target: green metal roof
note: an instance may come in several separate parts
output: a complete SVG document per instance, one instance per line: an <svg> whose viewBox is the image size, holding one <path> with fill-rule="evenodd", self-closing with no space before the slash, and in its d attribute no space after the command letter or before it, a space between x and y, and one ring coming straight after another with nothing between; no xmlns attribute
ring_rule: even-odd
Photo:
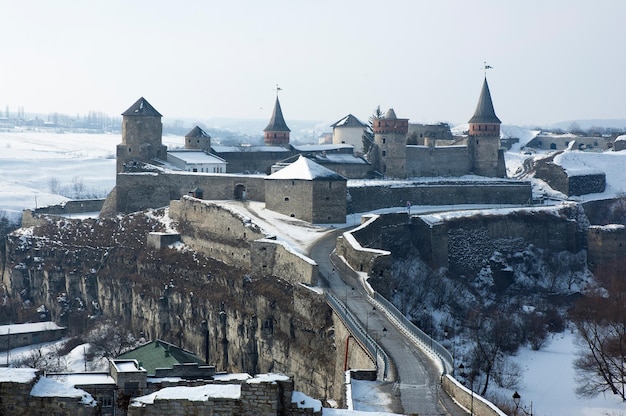
<svg viewBox="0 0 626 416"><path fill-rule="evenodd" d="M148 375L155 375L155 368L173 368L174 364L196 363L200 365L207 365L202 358L189 351L179 348L174 345L161 340L155 340L124 353L117 357L121 359L136 359L147 372Z"/></svg>

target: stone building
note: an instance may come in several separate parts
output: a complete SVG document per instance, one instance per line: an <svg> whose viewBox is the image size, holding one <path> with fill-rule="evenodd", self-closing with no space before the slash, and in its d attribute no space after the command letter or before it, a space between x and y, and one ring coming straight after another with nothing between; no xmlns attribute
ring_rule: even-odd
<svg viewBox="0 0 626 416"><path fill-rule="evenodd" d="M294 378L278 374L260 374L253 377L247 374L216 374L214 367L193 365L188 368L177 366L171 369L158 368L156 376L149 376L138 360L126 360L110 359L108 372L50 374L42 375L39 370L27 368L7 368L0 370L0 414L18 416L48 415L69 416L111 416L123 414L133 416L168 415L192 416L217 414L226 416L257 415L277 416L322 415L321 402L294 390Z"/></svg>
<svg viewBox="0 0 626 416"><path fill-rule="evenodd" d="M265 179L266 195L266 208L295 218L314 223L344 223L346 216L346 202L347 180L339 174L312 161L301 155L295 162L270 175Z"/></svg>

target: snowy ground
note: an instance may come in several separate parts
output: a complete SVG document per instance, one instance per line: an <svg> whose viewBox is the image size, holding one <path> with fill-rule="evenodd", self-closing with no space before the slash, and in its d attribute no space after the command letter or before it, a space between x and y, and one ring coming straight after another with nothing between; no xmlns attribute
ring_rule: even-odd
<svg viewBox="0 0 626 416"><path fill-rule="evenodd" d="M73 197L82 183L82 197L103 197L115 186L115 161L116 145L121 143L121 136L102 134L59 134L24 132L8 133L0 131L0 213L16 218L20 216L22 209L58 203ZM574 337L570 332L556 336L550 344L539 352L523 349L514 360L524 368L524 384L519 390L524 404L529 405L532 399L534 415L609 416L626 415L626 405L615 398L610 396L588 400L578 399L574 394L575 385L572 361L575 357ZM626 182L626 152L589 153L576 151L562 157L566 166L571 169L581 165L587 169L607 172L607 192L584 197L598 199L614 196L623 192ZM312 238L329 231L327 227L310 225L283 237L298 250L305 253ZM256 204L251 204L258 217L263 218L270 233L282 233L284 229L276 215ZM371 407L381 399L369 397L363 392L363 400L357 400L355 407L360 410L375 410L379 412L366 414L384 415L385 408ZM85 369L81 352L83 348L79 346L68 357L67 362L73 370ZM507 154L507 163L514 168L516 163L521 164L524 156L518 152L522 143L512 152ZM183 137L167 136L163 140L170 148L183 146ZM509 132L526 142L532 137L532 132L510 128ZM28 349L12 350L10 361L28 353ZM360 223L360 215L355 214L348 216L346 225ZM347 411L325 409L323 414L333 416L344 415ZM419 209L425 211L436 208L413 207L414 214ZM6 363L6 353L0 353L0 363ZM54 348L45 344L43 348Z"/></svg>

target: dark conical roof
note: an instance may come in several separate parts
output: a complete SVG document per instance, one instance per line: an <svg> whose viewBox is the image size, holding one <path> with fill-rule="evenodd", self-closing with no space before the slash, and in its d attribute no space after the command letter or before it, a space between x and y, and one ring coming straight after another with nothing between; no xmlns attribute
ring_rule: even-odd
<svg viewBox="0 0 626 416"><path fill-rule="evenodd" d="M363 123L354 116L351 114L349 114L343 118L330 126L331 127L366 127L367 125Z"/></svg>
<svg viewBox="0 0 626 416"><path fill-rule="evenodd" d="M195 126L192 130L185 135L185 137L198 138L210 138L209 134L204 131L203 129L198 126Z"/></svg>
<svg viewBox="0 0 626 416"><path fill-rule="evenodd" d="M145 98L141 97L129 108L121 115L126 116L155 116L162 117L162 115L153 107L148 102Z"/></svg>
<svg viewBox="0 0 626 416"><path fill-rule="evenodd" d="M488 84L485 77L483 84L481 92L477 106L474 114L468 123L496 123L501 124L501 122L497 116L496 116L492 101Z"/></svg>
<svg viewBox="0 0 626 416"><path fill-rule="evenodd" d="M277 95L272 116L269 123L263 131L282 131L291 132L286 123L283 116L282 111L279 100Z"/></svg>

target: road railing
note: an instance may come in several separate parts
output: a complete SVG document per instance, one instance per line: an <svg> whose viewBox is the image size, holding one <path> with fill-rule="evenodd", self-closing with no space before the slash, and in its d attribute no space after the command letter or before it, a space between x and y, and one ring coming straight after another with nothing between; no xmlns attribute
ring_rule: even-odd
<svg viewBox="0 0 626 416"><path fill-rule="evenodd" d="M380 380L386 380L389 374L389 358L387 354L367 332L362 326L358 319L351 313L344 303L339 300L336 296L326 292L326 298L327 302L346 326L353 336L376 363L376 367L378 371Z"/></svg>

